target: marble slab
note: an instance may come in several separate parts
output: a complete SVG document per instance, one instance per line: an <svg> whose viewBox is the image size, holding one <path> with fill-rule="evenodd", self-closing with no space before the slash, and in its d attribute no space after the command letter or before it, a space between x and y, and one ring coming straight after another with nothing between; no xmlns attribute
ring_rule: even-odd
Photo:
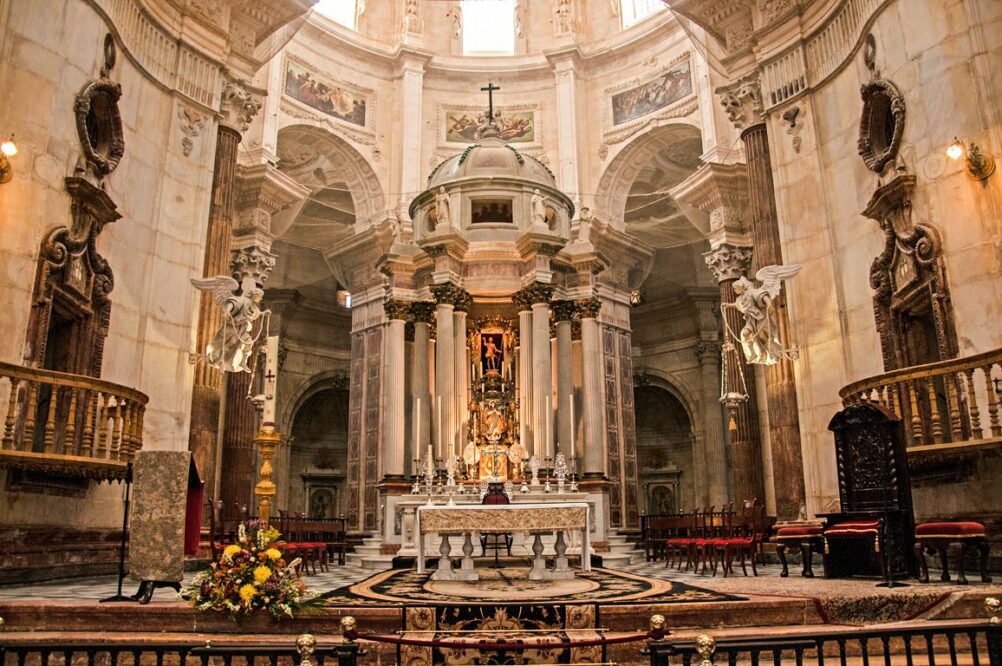
<svg viewBox="0 0 1002 666"><path fill-rule="evenodd" d="M179 581L183 579L185 512L189 468L191 453L186 451L139 451L134 462L133 502L130 512L129 551L129 573L132 580Z"/></svg>

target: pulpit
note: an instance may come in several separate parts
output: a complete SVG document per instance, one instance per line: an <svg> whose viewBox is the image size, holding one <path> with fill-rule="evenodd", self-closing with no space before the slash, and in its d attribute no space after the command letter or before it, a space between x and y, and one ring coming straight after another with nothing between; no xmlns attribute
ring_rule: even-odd
<svg viewBox="0 0 1002 666"><path fill-rule="evenodd" d="M826 519L824 564L826 577L842 577L856 575L886 575L892 578L913 576L915 572L913 549L914 521L903 428L899 420L876 404L857 404L845 408L833 417L828 427L834 433L841 513L819 514Z"/></svg>

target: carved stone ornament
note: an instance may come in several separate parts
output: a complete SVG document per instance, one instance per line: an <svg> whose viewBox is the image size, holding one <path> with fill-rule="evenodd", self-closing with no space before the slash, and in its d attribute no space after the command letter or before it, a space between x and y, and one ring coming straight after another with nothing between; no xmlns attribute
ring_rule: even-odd
<svg viewBox="0 0 1002 666"><path fill-rule="evenodd" d="M435 312L436 304L432 302L420 301L411 303L410 310L411 315L415 323L434 323L435 319Z"/></svg>
<svg viewBox="0 0 1002 666"><path fill-rule="evenodd" d="M193 139L199 136L208 118L192 108L180 106L178 110L178 117L181 131L183 135L182 142L182 151L184 156L189 156L194 146Z"/></svg>
<svg viewBox="0 0 1002 666"><path fill-rule="evenodd" d="M236 248L231 251L231 270L237 280L241 281L246 277L252 277L258 285L264 285L268 278L276 262L276 255L267 249L256 245L250 245L242 248Z"/></svg>
<svg viewBox="0 0 1002 666"><path fill-rule="evenodd" d="M567 321L571 321L577 317L578 311L576 303L571 300L554 300L551 304L551 317L554 322Z"/></svg>
<svg viewBox="0 0 1002 666"><path fill-rule="evenodd" d="M713 273L718 282L733 280L746 276L751 264L753 254L753 250L751 246L734 245L729 243L723 243L703 255L707 265Z"/></svg>
<svg viewBox="0 0 1002 666"><path fill-rule="evenodd" d="M222 115L220 123L241 133L245 132L262 105L261 99L249 92L239 83L227 80L224 84L221 96L220 111Z"/></svg>
<svg viewBox="0 0 1002 666"><path fill-rule="evenodd" d="M74 109L77 131L86 165L99 178L111 173L116 168L124 153L124 134L118 103L122 93L121 86L107 77L115 62L114 39L108 34L105 39L105 61L100 78L87 82L75 98Z"/></svg>
<svg viewBox="0 0 1002 666"><path fill-rule="evenodd" d="M467 311L472 305L472 298L466 290L458 286L450 283L431 286L431 291L438 304L449 304L458 310Z"/></svg>
<svg viewBox="0 0 1002 666"><path fill-rule="evenodd" d="M904 129L905 115L905 100L893 83L883 79L875 79L862 86L861 91L863 106L859 129L858 152L869 169L878 174L897 157Z"/></svg>
<svg viewBox="0 0 1002 666"><path fill-rule="evenodd" d="M579 311L579 315L582 319L589 318L596 318L601 310L601 301L595 297L589 297L591 298L579 299L576 303Z"/></svg>
<svg viewBox="0 0 1002 666"><path fill-rule="evenodd" d="M533 304L542 303L549 303L553 293L553 285L535 282L512 294L512 300L520 310L529 310Z"/></svg>
<svg viewBox="0 0 1002 666"><path fill-rule="evenodd" d="M411 312L412 302L400 299L394 299L392 298L384 302L384 312L389 319L394 319L405 320L410 316Z"/></svg>
<svg viewBox="0 0 1002 666"><path fill-rule="evenodd" d="M740 80L733 85L719 90L720 102L730 121L740 130L756 125L764 121L764 109L761 92L761 87L757 75L753 74Z"/></svg>

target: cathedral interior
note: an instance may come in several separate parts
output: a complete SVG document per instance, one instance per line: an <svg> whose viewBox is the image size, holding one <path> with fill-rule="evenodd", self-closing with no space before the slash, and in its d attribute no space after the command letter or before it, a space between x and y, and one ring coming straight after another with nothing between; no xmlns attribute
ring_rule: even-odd
<svg viewBox="0 0 1002 666"><path fill-rule="evenodd" d="M221 566L247 529L279 528L299 579L323 593L325 619L274 632L263 624L247 633L332 633L335 624L355 647L343 608L372 604L368 627L384 632L433 631L437 645L373 643L351 658L374 663L647 663L634 644L567 647L563 656L516 651L516 661L481 661L444 648L461 633L459 585L481 604L478 631L501 618L491 590L537 605L505 606L505 632L551 630L535 613L595 599L590 624L569 611L559 630L630 631L651 621L650 664L668 653L710 659L695 634L720 627L878 626L880 622L986 618L1002 565L1002 185L993 154L1002 149L1002 2L987 0L0 0L0 301L6 321L0 343L0 631L56 631L46 651L76 644L91 612L94 630L111 631L116 604L90 604L126 575L149 595ZM189 640L191 603L160 591L129 636L137 641L161 628ZM409 615L421 597L459 614L423 625ZM669 650L650 616L693 630ZM892 612L872 585L909 585ZM0 666L25 663L22 653L0 642ZM791 599L817 601L792 622ZM1002 634L985 629L995 659L1002 651Z"/></svg>

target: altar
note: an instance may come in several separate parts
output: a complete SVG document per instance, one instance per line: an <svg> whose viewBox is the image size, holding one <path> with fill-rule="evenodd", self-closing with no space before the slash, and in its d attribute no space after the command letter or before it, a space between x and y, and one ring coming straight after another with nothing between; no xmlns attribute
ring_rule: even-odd
<svg viewBox="0 0 1002 666"><path fill-rule="evenodd" d="M414 528L417 551L417 571L425 572L425 555L424 534L437 533L441 538L439 565L432 577L438 580L478 580L472 555L474 551L473 539L475 534L525 532L533 535L533 558L529 576L532 581L574 577L573 571L569 566L564 531L579 531L581 535L581 569L590 572L590 504L583 502L551 502L496 505L476 505L460 506L438 505L422 506L417 509ZM554 547L554 568L546 569L542 534L556 532ZM463 537L461 566L458 570L453 569L450 557L452 550L451 537L459 535Z"/></svg>

